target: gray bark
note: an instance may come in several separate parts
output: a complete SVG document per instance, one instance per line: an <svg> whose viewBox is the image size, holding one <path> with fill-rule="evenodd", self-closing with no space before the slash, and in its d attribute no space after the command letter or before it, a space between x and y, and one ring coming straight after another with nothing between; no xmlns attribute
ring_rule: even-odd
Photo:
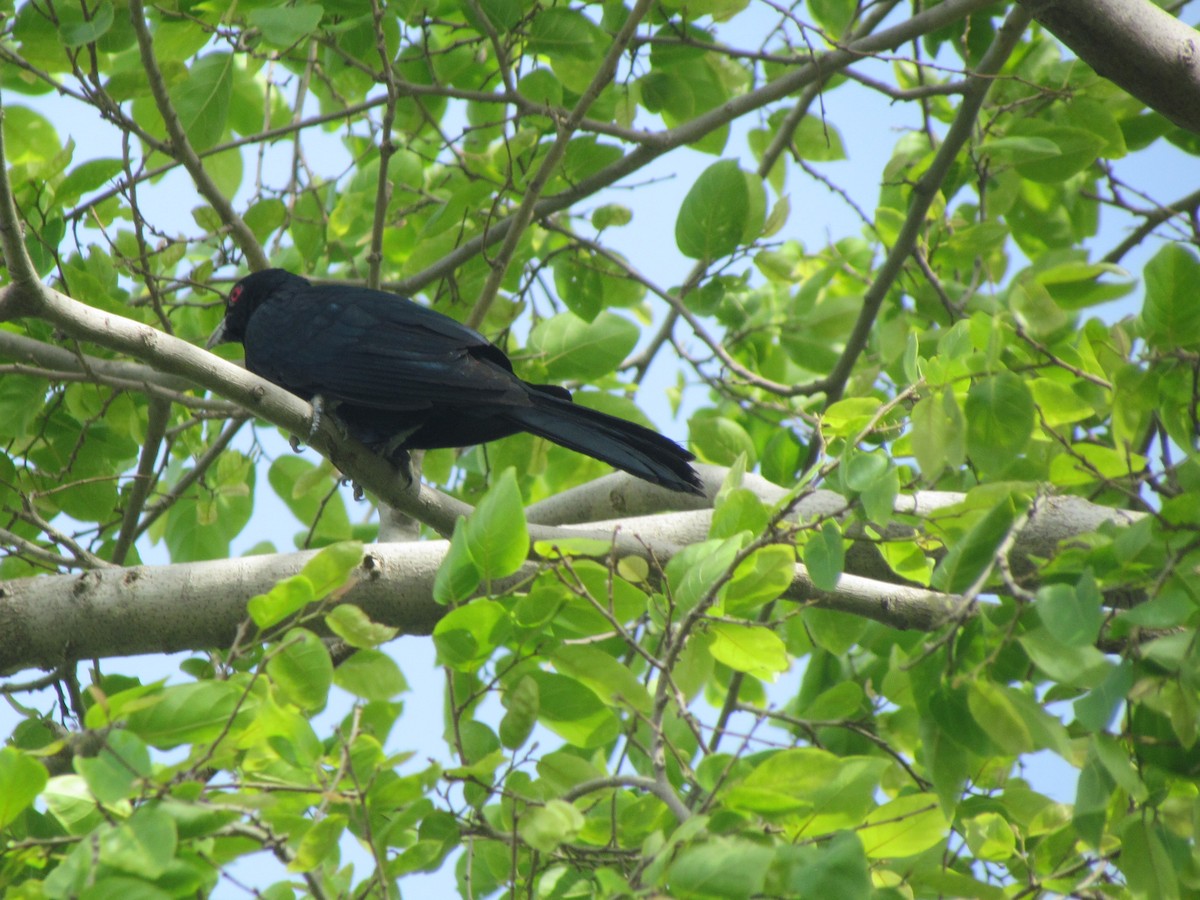
<svg viewBox="0 0 1200 900"><path fill-rule="evenodd" d="M302 569L315 551L176 565L100 569L81 574L49 576L0 582L0 674L32 667L51 668L68 660L229 647L246 617L246 601ZM429 634L446 609L432 600L434 578L449 545L446 541L370 545L342 600L361 606L372 619L410 634ZM865 540L847 558L847 571L833 593L817 590L800 564L785 598L864 616L896 628L930 630L962 610L963 598L900 583ZM1092 531L1103 523L1130 524L1139 516L1090 504L1076 497L1044 499L1016 538L1009 556L1013 571L1035 572L1035 559L1051 557L1061 540ZM576 533L622 535L622 548L636 547L662 565L684 545L707 538L712 512L700 510L582 524ZM799 522L846 511L846 500L832 492L818 491L799 502L794 516ZM962 500L962 494L927 493L898 499L898 511L920 516ZM770 503L779 499L784 491L752 475L743 482ZM595 482L601 494L614 495L615 481L629 476L615 476ZM512 580L528 578L536 569L530 562ZM721 470L705 467L709 480Z"/></svg>

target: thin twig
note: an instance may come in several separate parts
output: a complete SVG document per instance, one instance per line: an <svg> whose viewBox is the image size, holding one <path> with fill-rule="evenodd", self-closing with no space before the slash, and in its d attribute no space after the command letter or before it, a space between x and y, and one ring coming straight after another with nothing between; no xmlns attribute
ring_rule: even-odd
<svg viewBox="0 0 1200 900"><path fill-rule="evenodd" d="M539 197L565 155L568 144L592 105L614 76L618 62L633 36L636 29L651 8L653 0L637 0L611 44L595 75L566 119L557 123L557 138L543 159L536 174L529 182L523 199L516 212L505 221L510 223L498 254L491 260L488 278L475 305L466 320L468 327L479 327L495 299L520 240L536 214Z"/></svg>
<svg viewBox="0 0 1200 900"><path fill-rule="evenodd" d="M253 270L268 268L269 262L256 237L214 182L190 142L172 102L164 78L153 49L153 40L148 28L142 0L130 0L130 16L150 90L171 140L171 153L187 170L199 192L212 207L246 257Z"/></svg>

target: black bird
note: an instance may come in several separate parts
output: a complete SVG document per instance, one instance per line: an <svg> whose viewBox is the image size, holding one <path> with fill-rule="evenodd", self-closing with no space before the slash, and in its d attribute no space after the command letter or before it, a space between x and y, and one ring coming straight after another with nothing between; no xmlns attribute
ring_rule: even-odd
<svg viewBox="0 0 1200 900"><path fill-rule="evenodd" d="M351 435L407 470L407 450L471 446L525 431L603 461L647 481L678 491L703 494L700 479L689 463L695 456L669 439L645 427L572 403L570 392L559 386L530 384L517 377L507 356L479 333L450 318L397 295L347 285L317 285L282 269L267 269L240 280L229 293L225 317L208 341L208 349L223 341L243 343L247 369L326 411L331 411Z"/></svg>

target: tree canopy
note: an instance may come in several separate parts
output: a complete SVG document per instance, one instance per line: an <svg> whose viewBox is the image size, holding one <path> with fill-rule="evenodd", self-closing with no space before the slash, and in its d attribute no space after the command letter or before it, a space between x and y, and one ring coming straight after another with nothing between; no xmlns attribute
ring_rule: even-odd
<svg viewBox="0 0 1200 900"><path fill-rule="evenodd" d="M1164 10L1148 1L646 0L346 0L236 3L34 0L0 5L0 688L9 704L0 763L0 884L6 897L400 896L415 873L443 871L464 897L1184 897L1200 891L1200 581L1200 188L1200 71L1187 2ZM267 265L410 296L483 332L510 355L523 379L568 385L578 402L661 428L698 454L707 496L675 495L528 435L424 456L416 483L326 422L299 456L284 441L310 432L310 405L238 367L236 349L201 350L234 280ZM441 682L410 686L393 638L417 634L435 648ZM405 703L414 690L443 696L441 721L417 721ZM167 679L145 674L130 656L183 653ZM438 730L444 760L413 757L414 731ZM830 222L826 239L800 238L802 221ZM860 126L884 109L900 128ZM1048 757L1067 783L1037 777ZM1168 169L1178 194L1158 195Z"/></svg>

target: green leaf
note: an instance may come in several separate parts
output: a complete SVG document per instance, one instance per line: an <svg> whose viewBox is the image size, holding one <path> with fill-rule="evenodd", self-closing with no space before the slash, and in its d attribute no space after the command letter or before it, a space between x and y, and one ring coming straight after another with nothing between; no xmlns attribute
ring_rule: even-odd
<svg viewBox="0 0 1200 900"><path fill-rule="evenodd" d="M1145 470L1146 459L1140 455L1122 449L1086 442L1071 445L1071 453L1062 453L1054 457L1050 467L1050 480L1060 489L1076 486L1092 484L1098 481L1115 481Z"/></svg>
<svg viewBox="0 0 1200 900"><path fill-rule="evenodd" d="M1119 707L1125 700L1134 682L1133 664L1128 660L1123 660L1120 664L1111 669L1105 680L1088 694L1074 702L1074 711L1078 722L1090 731L1099 732L1109 728Z"/></svg>
<svg viewBox="0 0 1200 900"><path fill-rule="evenodd" d="M1016 165L1040 161L1057 157L1060 153L1058 145L1048 137L1028 136L1005 136L986 140L979 146L979 152L991 157L994 162L1009 165Z"/></svg>
<svg viewBox="0 0 1200 900"><path fill-rule="evenodd" d="M1166 243L1145 267L1145 300L1142 316L1146 339L1153 346L1166 350L1200 345L1200 305L1194 301L1200 294L1200 262L1190 250L1176 243Z"/></svg>
<svg viewBox="0 0 1200 900"><path fill-rule="evenodd" d="M399 629L373 622L361 608L347 603L337 606L325 616L325 621L330 630L348 644L357 648L373 648L396 637Z"/></svg>
<svg viewBox="0 0 1200 900"><path fill-rule="evenodd" d="M478 7L484 14L493 27L502 34L508 32L519 23L523 15L523 4L518 0L480 0ZM476 17L474 4L467 2L461 2L461 6L464 13L473 24L483 26ZM486 29L481 27L481 31L486 33Z"/></svg>
<svg viewBox="0 0 1200 900"><path fill-rule="evenodd" d="M1072 261L1037 269L1034 278L1038 284L1044 287L1056 305L1069 310L1078 310L1125 296L1133 289L1134 285L1125 271L1112 264ZM1105 275L1115 275L1126 278L1125 282L1117 284L1099 281Z"/></svg>
<svg viewBox="0 0 1200 900"><path fill-rule="evenodd" d="M346 585L354 571L363 560L363 546L361 542L350 540L333 544L321 550L303 566L299 574L308 580L317 599L323 599L336 590Z"/></svg>
<svg viewBox="0 0 1200 900"><path fill-rule="evenodd" d="M803 159L822 162L831 161L838 161L846 159L846 154L842 140L838 131L831 123L813 115L805 115L797 127L793 136L798 156Z"/></svg>
<svg viewBox="0 0 1200 900"><path fill-rule="evenodd" d="M593 227L598 231L611 227L618 227L626 225L632 221L633 215L632 211L626 206L613 203L600 206L592 213L591 222Z"/></svg>
<svg viewBox="0 0 1200 900"><path fill-rule="evenodd" d="M0 828L4 828L16 819L35 799L46 785L49 777L45 765L12 746L0 747Z"/></svg>
<svg viewBox="0 0 1200 900"><path fill-rule="evenodd" d="M1029 384L1039 415L1051 427L1075 423L1088 418L1095 414L1095 409L1075 388L1071 383L1066 383L1050 378L1036 378Z"/></svg>
<svg viewBox="0 0 1200 900"><path fill-rule="evenodd" d="M113 158L98 158L83 162L70 171L56 190L56 200L64 205L75 202L85 193L96 189L110 181L123 171L123 164L121 160Z"/></svg>
<svg viewBox="0 0 1200 900"><path fill-rule="evenodd" d="M948 815L953 815L960 803L963 789L972 770L972 758L955 737L959 719L950 727L928 718L921 718L920 732L926 765L943 811ZM977 729L966 710L964 702L964 722L971 727Z"/></svg>
<svg viewBox="0 0 1200 900"><path fill-rule="evenodd" d="M834 656L839 656L845 653L863 637L869 624L863 617L835 610L829 610L813 607L804 608L802 614L806 626L814 643Z"/></svg>
<svg viewBox="0 0 1200 900"><path fill-rule="evenodd" d="M326 814L305 831L294 856L288 864L288 870L294 872L310 872L337 857L337 846L348 823L347 816L340 814Z"/></svg>
<svg viewBox="0 0 1200 900"><path fill-rule="evenodd" d="M747 841L727 838L720 838L685 848L671 864L667 874L667 886L674 896L704 898L727 898L731 900L742 900L761 894L773 856L771 848Z"/></svg>
<svg viewBox="0 0 1200 900"><path fill-rule="evenodd" d="M885 760L865 757L839 757L817 748L793 748L772 752L739 783L728 790L725 799L730 807L769 816L803 817L805 821L798 832L811 835L857 824L875 804L874 794L887 767Z"/></svg>
<svg viewBox="0 0 1200 900"><path fill-rule="evenodd" d="M539 694L539 719L541 723L574 746L585 748L599 747L615 739L620 732L620 721L593 691L571 678L555 673L536 671L529 675L537 682Z"/></svg>
<svg viewBox="0 0 1200 900"><path fill-rule="evenodd" d="M54 159L61 150L62 145L51 122L39 113L22 106L10 106L5 104L3 122L6 158L9 166L26 165L36 170L42 164Z"/></svg>
<svg viewBox="0 0 1200 900"><path fill-rule="evenodd" d="M975 681L970 684L968 690L968 704L974 719L1003 751L1014 756L1030 752L1035 749L1035 742L1030 729L1014 705L1008 690L986 681Z"/></svg>
<svg viewBox="0 0 1200 900"><path fill-rule="evenodd" d="M879 807L866 816L865 825L858 833L869 859L911 857L933 847L945 840L949 823L942 812L936 795L921 793L902 796Z"/></svg>
<svg viewBox="0 0 1200 900"><path fill-rule="evenodd" d="M588 557L607 558L612 550L612 541L593 538L554 538L556 539L533 542L534 552L539 556L545 559L556 559L580 557Z"/></svg>
<svg viewBox="0 0 1200 900"><path fill-rule="evenodd" d="M1019 637L1020 642L1033 663L1057 682L1069 686L1091 687L1103 680L1111 666L1101 651L1090 645L1070 645L1062 643L1054 633L1047 628L1041 627L1026 632Z"/></svg>
<svg viewBox="0 0 1200 900"><path fill-rule="evenodd" d="M501 700L506 710L498 729L501 743L504 747L515 750L524 744L536 723L540 705L538 683L532 678L524 676L502 694Z"/></svg>
<svg viewBox="0 0 1200 900"><path fill-rule="evenodd" d="M1089 646L1095 645L1105 618L1101 595L1091 577L1084 577L1077 586L1062 584L1050 584L1039 589L1034 605L1042 622L1059 643L1070 647Z"/></svg>
<svg viewBox="0 0 1200 900"><path fill-rule="evenodd" d="M822 692L811 701L800 706L799 711L805 719L823 721L846 720L852 719L863 713L865 695L862 688L856 682L848 681L833 686Z"/></svg>
<svg viewBox="0 0 1200 900"><path fill-rule="evenodd" d="M841 531L836 522L830 518L823 522L819 531L810 534L803 547L803 560L816 588L827 591L835 591L839 578L844 570L845 556Z"/></svg>
<svg viewBox="0 0 1200 900"><path fill-rule="evenodd" d="M768 525L769 511L761 498L748 489L731 486L727 482L718 495L713 517L709 530L709 537L714 538L734 537L744 532L755 534L761 533Z"/></svg>
<svg viewBox="0 0 1200 900"><path fill-rule="evenodd" d="M305 576L299 574L278 583L265 594L254 596L247 604L247 610L255 624L262 630L282 621L315 601L316 597L312 584Z"/></svg>
<svg viewBox="0 0 1200 900"><path fill-rule="evenodd" d="M1117 739L1105 734L1093 735L1091 750L1118 786L1138 803L1145 803L1150 795L1148 790L1126 749Z"/></svg>
<svg viewBox="0 0 1200 900"><path fill-rule="evenodd" d="M809 6L813 15L823 28L833 37L841 36L852 21L858 9L858 3L854 0L809 0Z"/></svg>
<svg viewBox="0 0 1200 900"><path fill-rule="evenodd" d="M756 449L752 438L740 424L724 417L707 415L697 415L689 421L689 445L702 460L718 465L731 466L742 453L746 455L748 465L753 466L756 460Z"/></svg>
<svg viewBox="0 0 1200 900"><path fill-rule="evenodd" d="M433 594L436 602L443 605L460 602L470 597L480 585L483 575L471 555L467 537L467 518L460 517L456 522L447 553L439 567L435 580Z"/></svg>
<svg viewBox="0 0 1200 900"><path fill-rule="evenodd" d="M296 628L288 631L267 659L266 671L287 699L306 711L324 708L333 679L333 665L327 649L316 635L306 629Z"/></svg>
<svg viewBox="0 0 1200 900"><path fill-rule="evenodd" d="M253 505L252 498L256 471L251 460L240 452L227 450L221 456L214 471L209 469L206 490L189 494L173 505L167 515L164 536L174 562L229 557L229 543L249 520Z"/></svg>
<svg viewBox="0 0 1200 900"><path fill-rule="evenodd" d="M1168 853L1163 838L1161 826L1151 819L1135 814L1129 816L1121 830L1121 851L1118 863L1120 870L1125 875L1132 896L1150 898L1157 900L1175 900L1181 896L1177 866Z"/></svg>
<svg viewBox="0 0 1200 900"><path fill-rule="evenodd" d="M542 8L532 19L528 30L529 40L528 46L531 51L555 59L594 60L600 55L602 45L597 39L597 27L580 12L562 7Z"/></svg>
<svg viewBox="0 0 1200 900"><path fill-rule="evenodd" d="M129 820L99 835L99 861L115 869L145 878L156 879L163 875L174 860L177 843L177 833L174 820L155 803L138 809Z"/></svg>
<svg viewBox="0 0 1200 900"><path fill-rule="evenodd" d="M726 592L726 612L731 615L744 616L770 601L778 598L791 585L795 575L795 553L791 547L777 544L759 548L736 567Z"/></svg>
<svg viewBox="0 0 1200 900"><path fill-rule="evenodd" d="M740 541L737 536L724 540L712 540L687 546L669 561L666 570L675 605L681 611L689 611L710 595L715 584L732 565L739 549Z"/></svg>
<svg viewBox="0 0 1200 900"><path fill-rule="evenodd" d="M1033 698L1018 690L984 680L975 680L968 687L968 704L974 719L1002 750L1014 756L1042 749L1050 749L1061 754L1067 754L1069 745L1065 730L1060 721L1045 711Z"/></svg>
<svg viewBox="0 0 1200 900"><path fill-rule="evenodd" d="M496 479L467 521L465 532L466 548L482 579L489 581L506 577L518 571L528 557L530 544L522 501L514 470L509 467Z"/></svg>
<svg viewBox="0 0 1200 900"><path fill-rule="evenodd" d="M605 311L600 313L590 324L572 313L565 313L540 321L530 335L529 346L532 351L540 355L548 376L552 380L578 379L584 381L594 381L614 371L636 346L640 333L636 325L621 316Z"/></svg>
<svg viewBox="0 0 1200 900"><path fill-rule="evenodd" d="M171 90L171 98L182 126L193 149L200 151L210 148L218 142L225 130L230 100L232 95L234 58L230 53L221 52L210 54L197 60L188 71L188 77Z"/></svg>
<svg viewBox="0 0 1200 900"><path fill-rule="evenodd" d="M645 687L629 668L602 650L584 645L563 645L552 652L549 658L559 672L577 680L591 689L602 701L611 706L627 706L648 715L652 709L653 703Z"/></svg>
<svg viewBox="0 0 1200 900"><path fill-rule="evenodd" d="M433 632L433 638L440 664L462 671L473 671L490 657L491 653L509 634L511 627L509 616L503 605L495 601L482 598L452 610L440 619Z"/></svg>
<svg viewBox="0 0 1200 900"><path fill-rule="evenodd" d="M765 220L766 196L760 179L741 170L735 160L722 160L712 165L702 173L683 200L676 222L676 242L681 252L689 258L712 261L730 254L740 245L754 240L761 231Z"/></svg>
<svg viewBox="0 0 1200 900"><path fill-rule="evenodd" d="M962 415L952 390L942 390L933 396L925 397L918 401L912 412L912 447L921 470L928 479L933 479L947 468L956 469L960 466L965 455L965 426Z"/></svg>
<svg viewBox="0 0 1200 900"><path fill-rule="evenodd" d="M764 896L781 896L827 900L859 900L872 895L871 882L867 860L860 840L853 832L842 832L814 847L777 846L774 862Z"/></svg>
<svg viewBox="0 0 1200 900"><path fill-rule="evenodd" d="M84 20L80 9L65 5L62 10L57 10L60 17L59 34L64 46L73 49L98 41L112 27L114 20L114 8L110 0L102 0L92 8L89 20Z"/></svg>
<svg viewBox="0 0 1200 900"><path fill-rule="evenodd" d="M584 817L574 805L561 800L553 799L546 802L544 806L532 808L522 817L518 826L518 833L523 841L534 849L544 853L552 853L563 843L574 841L585 824Z"/></svg>
<svg viewBox="0 0 1200 900"><path fill-rule="evenodd" d="M249 23L258 28L267 42L277 47L288 48L315 31L323 18L324 11L321 5L317 4L298 3L280 7L252 9L247 17Z"/></svg>
<svg viewBox="0 0 1200 900"><path fill-rule="evenodd" d="M168 749L187 743L202 743L214 739L227 729L231 718L239 705L248 710L252 705L242 704L244 689L228 681L206 681L166 687L159 695L147 700L147 704L136 706L127 716L127 727L149 745L162 749ZM116 705L117 698L110 698L110 702Z"/></svg>
<svg viewBox="0 0 1200 900"><path fill-rule="evenodd" d="M763 680L774 681L778 674L788 670L791 663L784 642L771 630L762 626L751 626L725 622L715 622L710 624L708 631L710 642L708 648L713 658L737 671L745 672Z"/></svg>
<svg viewBox="0 0 1200 900"><path fill-rule="evenodd" d="M556 292L570 311L586 322L592 322L604 307L604 280L599 270L591 257L582 253L560 254L553 263L553 269Z"/></svg>
<svg viewBox="0 0 1200 900"><path fill-rule="evenodd" d="M268 470L268 481L276 493L292 513L307 528L313 526L313 539L321 543L347 539L351 533L351 526L344 502L337 492L332 465L323 460L318 466L293 454L276 457Z"/></svg>
<svg viewBox="0 0 1200 900"><path fill-rule="evenodd" d="M1022 379L1013 373L1007 371L994 376L981 379L971 386L965 404L967 450L973 462L987 473L1003 474L1024 451L1032 435L1035 422L1035 408L1032 394Z"/></svg>
<svg viewBox="0 0 1200 900"><path fill-rule="evenodd" d="M398 665L385 653L372 649L360 649L345 660L333 671L333 683L352 694L367 700L388 700L408 690L408 685Z"/></svg>
<svg viewBox="0 0 1200 900"><path fill-rule="evenodd" d="M86 780L90 791L101 803L114 803L132 795L136 778L150 776L150 757L146 746L138 736L129 730L115 729L107 734L104 745L99 754L93 757L75 757L74 767Z"/></svg>
<svg viewBox="0 0 1200 900"><path fill-rule="evenodd" d="M965 820L967 845L978 859L990 862L1003 862L1013 855L1016 845L1016 837L1012 828L1004 817L997 813L987 812Z"/></svg>
<svg viewBox="0 0 1200 900"><path fill-rule="evenodd" d="M997 550L1006 538L1016 519L1016 508L1012 497L1008 497L995 504L982 519L976 522L967 534L949 547L948 551L934 571L931 583L936 589L951 593L957 593L965 590L976 582L994 563Z"/></svg>
<svg viewBox="0 0 1200 900"><path fill-rule="evenodd" d="M1053 144L1055 153L1040 159L1032 159L1014 164L1018 173L1031 181L1058 185L1093 164L1101 150L1107 143L1104 138L1084 129L1061 126L1031 118L1025 118L1012 133L1046 140Z"/></svg>

